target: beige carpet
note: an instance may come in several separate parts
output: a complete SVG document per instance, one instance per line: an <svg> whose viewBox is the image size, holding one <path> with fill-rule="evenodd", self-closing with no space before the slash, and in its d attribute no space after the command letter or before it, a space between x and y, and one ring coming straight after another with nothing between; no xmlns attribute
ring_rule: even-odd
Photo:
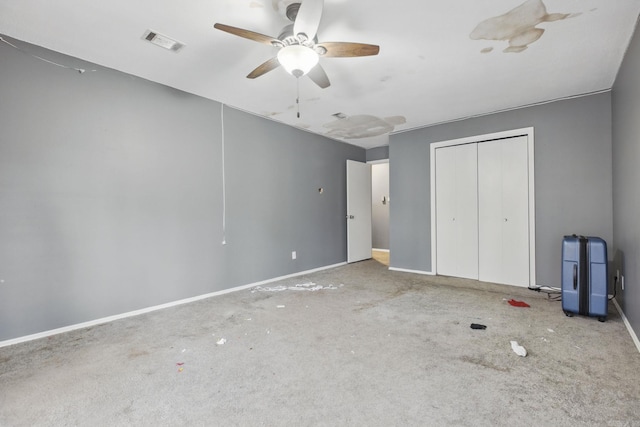
<svg viewBox="0 0 640 427"><path fill-rule="evenodd" d="M529 290L455 279L394 272L371 260L230 294L19 345L0 348L0 426L130 426L510 426L640 426L640 356L615 308L605 324L588 317L565 317L558 303ZM529 351L527 357L516 356L509 341L515 340ZM511 298L527 301L531 308L515 308L506 302ZM470 323L486 324L487 330L471 330Z"/></svg>

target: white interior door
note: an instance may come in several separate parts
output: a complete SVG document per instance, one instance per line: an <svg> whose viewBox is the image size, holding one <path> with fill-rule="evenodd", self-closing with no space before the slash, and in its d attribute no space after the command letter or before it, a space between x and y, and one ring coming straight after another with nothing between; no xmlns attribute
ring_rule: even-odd
<svg viewBox="0 0 640 427"><path fill-rule="evenodd" d="M530 270L529 235L529 209L528 154L527 135L514 138L484 142L478 145L479 239L479 279L484 281L524 286L529 285Z"/></svg>
<svg viewBox="0 0 640 427"><path fill-rule="evenodd" d="M436 212L437 272L441 274L474 279L478 279L478 235L477 194L477 144L466 144L435 149L436 160L435 164Z"/></svg>
<svg viewBox="0 0 640 427"><path fill-rule="evenodd" d="M365 163L349 160L347 162L347 262L350 263L372 258L372 219L371 210L372 206L371 195L371 188L372 184L371 175L371 166Z"/></svg>

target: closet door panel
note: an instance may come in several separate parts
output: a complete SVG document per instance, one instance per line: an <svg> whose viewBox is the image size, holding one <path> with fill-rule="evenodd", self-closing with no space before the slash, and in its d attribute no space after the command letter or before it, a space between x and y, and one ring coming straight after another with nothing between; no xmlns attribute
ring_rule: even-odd
<svg viewBox="0 0 640 427"><path fill-rule="evenodd" d="M529 247L529 216L528 154L527 137L524 136L503 141L502 154L503 186L503 213L506 220L503 225L502 259L503 269L503 283L525 286L529 285L529 264L530 260Z"/></svg>
<svg viewBox="0 0 640 427"><path fill-rule="evenodd" d="M477 176L477 144L459 145L458 147L456 178L457 207L456 212L457 234L456 238L458 258L458 277L478 279L478 199Z"/></svg>
<svg viewBox="0 0 640 427"><path fill-rule="evenodd" d="M457 206L455 185L456 181L455 174L456 166L455 149L451 148L443 148L435 150L436 158L436 226L437 252L437 270L438 274L449 275L455 275L457 262L456 245L457 236L455 220Z"/></svg>
<svg viewBox="0 0 640 427"><path fill-rule="evenodd" d="M479 279L483 281L525 286L529 285L529 229L528 206L528 157L527 136L480 143L478 149L479 235Z"/></svg>
<svg viewBox="0 0 640 427"><path fill-rule="evenodd" d="M478 151L478 197L479 203L478 207L479 215L479 280L503 284L502 275L503 228L502 195L502 184L503 180L501 155L502 147L501 141L490 141L479 144Z"/></svg>
<svg viewBox="0 0 640 427"><path fill-rule="evenodd" d="M457 146L441 148L436 150L436 215L437 269L438 274L477 279L478 275L478 233L477 202L477 143Z"/></svg>

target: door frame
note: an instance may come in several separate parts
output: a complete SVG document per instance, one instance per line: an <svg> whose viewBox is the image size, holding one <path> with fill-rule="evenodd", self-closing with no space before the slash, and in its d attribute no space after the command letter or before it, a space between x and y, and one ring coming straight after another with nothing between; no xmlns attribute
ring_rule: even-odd
<svg viewBox="0 0 640 427"><path fill-rule="evenodd" d="M528 203L529 215L529 286L536 286L535 243L535 208L534 133L534 127L523 128L444 141L437 142L430 144L430 181L431 231L431 258L432 274L437 274L437 256L436 209L435 178L436 164L435 150L439 148L472 143L476 143L519 136L527 136L528 154L528 195L529 199Z"/></svg>
<svg viewBox="0 0 640 427"><path fill-rule="evenodd" d="M373 177L373 166L383 164L389 164L389 158L383 159L368 161L366 163L372 166L372 179ZM372 243L372 250L376 249L383 252L390 252L390 247L387 249L374 248ZM372 238L373 236L373 194L372 192ZM387 238L389 238L390 221L387 221ZM390 204L390 191L387 197L387 203ZM389 191L390 187L389 176L387 176L387 185L389 185ZM373 190L373 178L372 181L372 186L371 190Z"/></svg>

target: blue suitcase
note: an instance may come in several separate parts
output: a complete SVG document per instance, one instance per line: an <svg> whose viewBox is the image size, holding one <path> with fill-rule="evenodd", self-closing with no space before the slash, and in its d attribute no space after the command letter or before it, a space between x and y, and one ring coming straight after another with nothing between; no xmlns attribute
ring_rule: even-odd
<svg viewBox="0 0 640 427"><path fill-rule="evenodd" d="M608 306L608 263L606 242L602 239L597 237L588 237L572 235L563 237L562 252L562 309L567 316L578 314L596 317L602 322L606 321Z"/></svg>

